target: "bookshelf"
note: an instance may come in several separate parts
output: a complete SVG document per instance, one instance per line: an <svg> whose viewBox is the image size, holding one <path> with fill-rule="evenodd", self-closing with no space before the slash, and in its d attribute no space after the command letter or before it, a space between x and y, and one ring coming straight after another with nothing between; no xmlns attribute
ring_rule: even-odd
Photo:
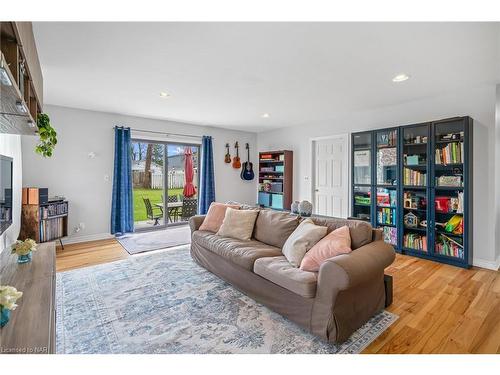
<svg viewBox="0 0 500 375"><path fill-rule="evenodd" d="M292 202L293 192L293 152L288 150L282 150L280 151L267 151L259 153L258 182L258 206L265 207L281 210L289 210Z"/></svg>
<svg viewBox="0 0 500 375"><path fill-rule="evenodd" d="M351 218L368 221L375 227L382 229L385 241L392 244L398 252L467 268L472 266L472 118L468 117L459 117L430 122L408 125L352 134L352 193Z"/></svg>
<svg viewBox="0 0 500 375"><path fill-rule="evenodd" d="M41 243L59 240L63 249L62 238L68 236L68 219L69 205L68 201L58 201L36 204L22 204L22 211L20 239L33 238L37 243Z"/></svg>

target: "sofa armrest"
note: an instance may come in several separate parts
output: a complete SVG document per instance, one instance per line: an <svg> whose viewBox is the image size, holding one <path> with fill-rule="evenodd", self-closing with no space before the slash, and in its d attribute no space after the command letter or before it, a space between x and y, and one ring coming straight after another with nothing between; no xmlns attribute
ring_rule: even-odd
<svg viewBox="0 0 500 375"><path fill-rule="evenodd" d="M318 278L318 291L334 288L338 290L346 290L371 279L378 274L383 274L385 268L392 264L395 258L395 252L393 246L380 240L372 242L357 249L348 254L345 254L328 259L320 267Z"/></svg>
<svg viewBox="0 0 500 375"><path fill-rule="evenodd" d="M191 232L192 233L195 231L197 231L203 222L206 216L207 215L196 215L189 218L189 224Z"/></svg>

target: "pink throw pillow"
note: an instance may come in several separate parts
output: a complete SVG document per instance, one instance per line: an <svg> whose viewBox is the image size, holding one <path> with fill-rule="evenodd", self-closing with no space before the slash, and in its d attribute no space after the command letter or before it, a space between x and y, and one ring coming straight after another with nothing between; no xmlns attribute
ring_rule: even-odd
<svg viewBox="0 0 500 375"><path fill-rule="evenodd" d="M331 232L312 247L306 254L302 260L300 267L300 269L306 271L317 272L324 261L330 258L338 255L350 253L352 251L351 246L351 240L349 228L346 225Z"/></svg>
<svg viewBox="0 0 500 375"><path fill-rule="evenodd" d="M210 206L206 216L203 222L199 228L199 230L208 231L216 233L218 232L223 222L225 216L226 210L228 207L236 209L239 209L239 205L234 205L212 202Z"/></svg>

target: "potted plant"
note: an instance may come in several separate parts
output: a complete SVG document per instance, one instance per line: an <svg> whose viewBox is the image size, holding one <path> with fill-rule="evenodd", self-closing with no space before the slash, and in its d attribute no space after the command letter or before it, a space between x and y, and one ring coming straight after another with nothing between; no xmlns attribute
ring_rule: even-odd
<svg viewBox="0 0 500 375"><path fill-rule="evenodd" d="M24 263L30 262L32 258L32 251L35 251L37 245L35 241L31 239L27 239L24 241L17 240L12 246L12 250L11 253L15 253L19 256L17 262L21 264Z"/></svg>
<svg viewBox="0 0 500 375"><path fill-rule="evenodd" d="M50 123L50 119L48 115L44 113L39 113L37 119L38 132L40 137L40 141L35 148L36 152L44 157L51 157L54 149L57 143L57 134L55 130Z"/></svg>
<svg viewBox="0 0 500 375"><path fill-rule="evenodd" d="M0 327L5 326L10 319L11 311L16 309L17 305L16 304L17 299L21 298L23 293L16 290L18 289L11 286L0 286Z"/></svg>

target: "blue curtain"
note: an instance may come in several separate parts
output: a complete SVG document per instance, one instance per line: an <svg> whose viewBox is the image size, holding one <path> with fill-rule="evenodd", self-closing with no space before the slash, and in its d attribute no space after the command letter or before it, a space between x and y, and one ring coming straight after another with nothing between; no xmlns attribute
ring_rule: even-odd
<svg viewBox="0 0 500 375"><path fill-rule="evenodd" d="M206 214L211 203L215 201L215 183L213 159L213 154L212 137L208 136L202 136L201 157L200 185L199 194L199 205L198 214Z"/></svg>
<svg viewBox="0 0 500 375"><path fill-rule="evenodd" d="M111 221L111 234L133 232L133 207L132 184L132 169L131 146L131 139L130 128L119 127L115 127L115 143L114 166Z"/></svg>

